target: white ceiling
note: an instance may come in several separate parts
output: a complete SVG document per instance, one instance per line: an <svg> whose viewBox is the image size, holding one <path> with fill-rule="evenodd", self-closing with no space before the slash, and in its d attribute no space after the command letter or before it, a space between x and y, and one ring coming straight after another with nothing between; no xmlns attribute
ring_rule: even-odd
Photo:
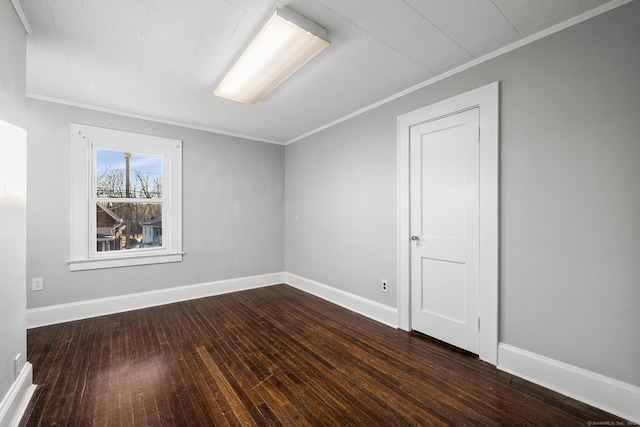
<svg viewBox="0 0 640 427"><path fill-rule="evenodd" d="M605 0L103 0L20 0L32 29L27 45L27 92L33 97L79 104L264 140L283 143L461 65L610 1ZM215 97L212 90L267 16L284 4L326 27L332 43L328 49L256 105L246 105Z"/></svg>

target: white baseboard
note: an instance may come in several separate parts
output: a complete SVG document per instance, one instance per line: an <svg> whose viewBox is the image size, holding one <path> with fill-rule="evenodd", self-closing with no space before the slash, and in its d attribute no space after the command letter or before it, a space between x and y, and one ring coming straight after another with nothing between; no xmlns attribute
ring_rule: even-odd
<svg viewBox="0 0 640 427"><path fill-rule="evenodd" d="M20 374L9 390L6 395L0 403L0 427L14 427L18 425L36 388L32 383L32 366L28 361L24 365Z"/></svg>
<svg viewBox="0 0 640 427"><path fill-rule="evenodd" d="M269 274L245 277L177 287L124 295L30 309L27 310L27 329L87 318L150 307L228 293L273 285L285 282L285 272L278 272Z"/></svg>
<svg viewBox="0 0 640 427"><path fill-rule="evenodd" d="M335 288L300 276L290 273L285 273L286 278L284 282L291 286L314 295L350 310L392 327L398 328L398 314L397 309Z"/></svg>
<svg viewBox="0 0 640 427"><path fill-rule="evenodd" d="M640 388L590 371L502 343L498 346L498 369L502 370L537 384L635 423L640 423ZM609 420L592 420L595 421L611 421Z"/></svg>

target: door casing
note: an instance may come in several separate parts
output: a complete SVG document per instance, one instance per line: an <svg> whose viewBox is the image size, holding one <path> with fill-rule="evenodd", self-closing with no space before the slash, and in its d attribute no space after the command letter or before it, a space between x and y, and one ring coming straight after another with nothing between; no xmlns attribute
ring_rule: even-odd
<svg viewBox="0 0 640 427"><path fill-rule="evenodd" d="M411 324L410 239L411 234L410 221L409 139L411 126L475 107L480 108L480 153L479 248L479 312L480 316L479 353L480 359L497 366L499 304L498 297L499 275L499 82L489 84L398 117L397 153L398 169L398 266L397 276L399 328L408 331L412 330Z"/></svg>

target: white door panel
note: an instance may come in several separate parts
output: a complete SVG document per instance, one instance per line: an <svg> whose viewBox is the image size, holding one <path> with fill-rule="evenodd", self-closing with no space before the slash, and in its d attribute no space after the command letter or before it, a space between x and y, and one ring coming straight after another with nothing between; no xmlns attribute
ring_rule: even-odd
<svg viewBox="0 0 640 427"><path fill-rule="evenodd" d="M478 353L478 295L479 221L479 111L475 108L442 118L412 126L410 133L410 172L411 232L415 237L411 256L412 328L472 352Z"/></svg>
<svg viewBox="0 0 640 427"><path fill-rule="evenodd" d="M423 287L422 298L422 310L436 316L463 324L466 322L465 301L466 297L465 284L466 268L465 264L460 263L426 258L422 258L422 283L428 283L431 285Z"/></svg>

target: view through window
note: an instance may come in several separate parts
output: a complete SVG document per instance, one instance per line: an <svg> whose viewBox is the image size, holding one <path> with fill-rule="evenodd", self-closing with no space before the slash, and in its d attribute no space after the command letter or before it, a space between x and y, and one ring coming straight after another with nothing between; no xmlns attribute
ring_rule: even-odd
<svg viewBox="0 0 640 427"><path fill-rule="evenodd" d="M97 252L119 250L128 250L153 247L162 247L163 177L163 161L162 156L150 154L105 150L96 150L95 159L96 232L96 248Z"/></svg>

